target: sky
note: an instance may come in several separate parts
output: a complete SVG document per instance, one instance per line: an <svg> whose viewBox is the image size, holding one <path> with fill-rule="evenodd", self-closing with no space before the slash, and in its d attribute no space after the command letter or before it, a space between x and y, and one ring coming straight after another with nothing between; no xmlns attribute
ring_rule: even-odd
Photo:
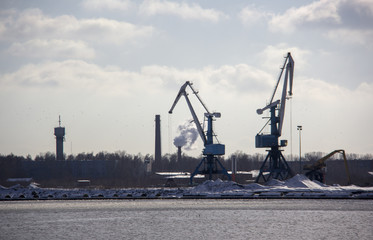
<svg viewBox="0 0 373 240"><path fill-rule="evenodd" d="M298 155L300 136L302 154L309 152L330 152L336 149L345 149L346 153L373 154L373 66L373 0L333 0L307 1L303 0L233 1L208 0L198 1L132 1L128 0L54 1L2 0L0 7L0 154L31 155L55 151L54 127L58 126L59 115L66 130L64 152L69 154L125 151L130 154L154 154L155 114L161 114L162 154L177 152L172 140L179 135L180 125L188 125L192 118L184 98L180 99L171 116L168 112L181 86L187 81L191 82L210 111L221 112L221 117L214 122L214 129L220 143L225 144L227 156L239 151L248 154L265 153L265 149L255 148L255 136L267 121L255 112L267 104L271 96L287 52L291 52L295 63L292 99L287 101L282 138L289 142L283 153ZM184 150L185 155L198 156L204 147L200 138ZM201 122L204 112L194 95L190 94L190 98ZM298 124L302 126L301 136L297 128Z"/></svg>

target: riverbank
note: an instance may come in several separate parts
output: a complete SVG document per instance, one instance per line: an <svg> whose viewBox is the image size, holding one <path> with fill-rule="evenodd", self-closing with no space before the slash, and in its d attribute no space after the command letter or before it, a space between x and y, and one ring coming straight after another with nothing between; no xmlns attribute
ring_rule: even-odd
<svg viewBox="0 0 373 240"><path fill-rule="evenodd" d="M373 199L373 187L361 187L353 185L347 186L341 186L337 185L329 186L316 181L312 181L303 175L297 175L292 178L285 181L272 180L264 185L254 183L241 185L231 181L223 181L219 179L212 181L206 181L198 186L181 188L137 188L115 189L91 189L81 188L77 189L41 188L32 184L26 187L19 185L7 188L1 186L0 193L0 200L4 201L21 200L70 200L93 199Z"/></svg>

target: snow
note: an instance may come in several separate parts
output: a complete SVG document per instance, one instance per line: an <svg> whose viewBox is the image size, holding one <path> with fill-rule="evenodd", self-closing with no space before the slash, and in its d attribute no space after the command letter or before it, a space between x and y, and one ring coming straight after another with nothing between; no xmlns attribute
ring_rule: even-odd
<svg viewBox="0 0 373 240"><path fill-rule="evenodd" d="M353 185L345 186L334 185L332 186L326 185L317 181L312 181L303 175L297 175L285 181L281 181L273 179L264 185L256 183L242 185L232 181L224 181L220 179L206 181L199 185L193 187L177 188L138 188L116 189L97 189L83 188L71 189L49 188L41 188L34 184L24 187L18 184L8 188L0 186L0 200L21 200L42 199L46 200L51 199L144 199L151 199L155 198L160 199L197 198L279 198L287 199L288 198L303 198L336 199L342 198L345 199L373 199L373 187L361 187Z"/></svg>
<svg viewBox="0 0 373 240"><path fill-rule="evenodd" d="M220 179L218 179L214 181L212 180L208 180L201 184L195 187L190 189L188 192L189 194L202 193L206 194L207 193L223 193L236 190L237 189L243 189L244 187L232 181L223 181Z"/></svg>

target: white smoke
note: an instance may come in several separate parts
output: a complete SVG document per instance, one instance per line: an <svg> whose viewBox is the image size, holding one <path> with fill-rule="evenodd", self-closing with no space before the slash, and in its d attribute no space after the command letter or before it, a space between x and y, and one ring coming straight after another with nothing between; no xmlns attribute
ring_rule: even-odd
<svg viewBox="0 0 373 240"><path fill-rule="evenodd" d="M183 146L184 150L191 150L193 145L196 140L198 136L198 132L194 125L195 124L191 121L188 121L183 124L178 126L178 130L179 136L175 137L174 140L174 145L177 147L181 146L182 148Z"/></svg>

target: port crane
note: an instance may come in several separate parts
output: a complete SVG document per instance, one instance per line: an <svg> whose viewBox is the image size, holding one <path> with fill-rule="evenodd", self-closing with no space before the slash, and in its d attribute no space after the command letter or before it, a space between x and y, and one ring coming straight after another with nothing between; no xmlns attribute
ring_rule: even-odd
<svg viewBox="0 0 373 240"><path fill-rule="evenodd" d="M193 185L193 179L195 175L200 174L208 175L210 181L212 178L212 174L224 174L231 181L231 177L227 171L219 160L217 156L224 155L225 153L225 145L218 143L214 143L214 137L216 137L213 131L213 122L215 118L220 118L222 113L216 112L211 113L203 102L199 96L197 91L193 87L191 82L186 81L181 87L171 108L168 114L172 114L173 110L181 97L184 96L192 116L198 132L202 140L204 145L203 154L203 158L194 171L190 177L190 184ZM204 119L207 120L207 131L205 132L197 116L189 99L186 89L188 86L197 98L205 110Z"/></svg>
<svg viewBox="0 0 373 240"><path fill-rule="evenodd" d="M294 175L281 152L280 147L283 147L287 146L287 140L281 140L279 145L279 138L282 134L282 128L284 119L286 100L292 96L292 92L294 68L294 61L290 52L288 52L281 70L271 98L268 104L264 107L257 110L257 114L261 115L265 111L269 109L270 116L268 121L255 137L255 142L256 148L270 148L266 157L259 171L259 174L256 179L257 183L262 179L265 183L271 179L275 179L284 180ZM274 101L274 98L284 71L285 71L282 93L281 99ZM270 134L266 134L262 133L263 129L270 123ZM289 84L289 92L287 90Z"/></svg>
<svg viewBox="0 0 373 240"><path fill-rule="evenodd" d="M324 174L322 173L322 169L326 167L326 161L336 153L340 153L343 157L347 176L348 184L351 184L351 179L347 162L345 151L341 149L332 152L321 158L314 163L305 165L303 166L303 170L308 171L304 174L311 180L316 180L320 182L325 183L324 180Z"/></svg>

